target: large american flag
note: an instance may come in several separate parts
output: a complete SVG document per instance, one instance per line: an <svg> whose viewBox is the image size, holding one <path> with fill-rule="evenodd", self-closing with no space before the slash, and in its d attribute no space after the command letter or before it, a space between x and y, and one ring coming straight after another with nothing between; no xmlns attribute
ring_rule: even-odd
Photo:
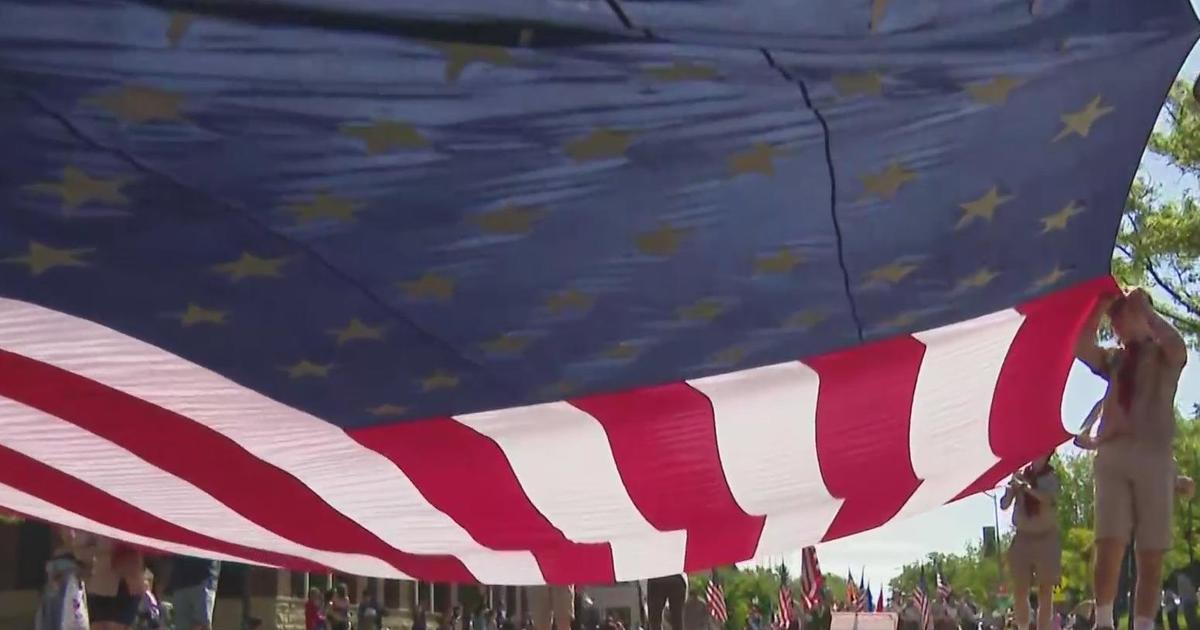
<svg viewBox="0 0 1200 630"><path fill-rule="evenodd" d="M163 551L257 564L385 577L501 584L599 583L707 569L849 536L983 490L1066 438L1058 417L1075 334L1100 293L1112 290L1109 259L1128 184L1176 67L1195 41L1196 19L1183 0L1046 0L1034 14L1026 0L899 2L824 0L809 3L460 0L288 0L224 3L100 0L4 1L0 58L0 507Z"/></svg>

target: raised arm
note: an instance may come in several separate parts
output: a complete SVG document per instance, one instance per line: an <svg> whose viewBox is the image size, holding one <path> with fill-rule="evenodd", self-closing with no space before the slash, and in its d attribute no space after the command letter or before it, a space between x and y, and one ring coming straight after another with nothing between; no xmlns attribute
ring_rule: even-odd
<svg viewBox="0 0 1200 630"><path fill-rule="evenodd" d="M1022 490L1032 496L1040 502L1048 504L1053 504L1057 499L1059 492L1059 483L1056 476L1050 475L1041 478L1036 488L1027 483L1022 486Z"/></svg>
<svg viewBox="0 0 1200 630"><path fill-rule="evenodd" d="M1186 344L1181 334L1167 321L1154 310L1149 294L1143 289L1139 288L1129 294L1130 303L1145 319L1155 340L1162 349L1168 361L1176 367L1181 367L1187 363L1187 351Z"/></svg>
<svg viewBox="0 0 1200 630"><path fill-rule="evenodd" d="M1076 357L1088 366L1092 372L1103 377L1107 378L1107 353L1098 345L1098 338L1100 322L1106 311L1116 297L1114 294L1100 297L1081 331L1076 343L1075 351Z"/></svg>
<svg viewBox="0 0 1200 630"><path fill-rule="evenodd" d="M1006 486L1005 492L1000 500L1000 509L1007 510L1013 502L1015 498L1015 491L1014 487L1015 479Z"/></svg>

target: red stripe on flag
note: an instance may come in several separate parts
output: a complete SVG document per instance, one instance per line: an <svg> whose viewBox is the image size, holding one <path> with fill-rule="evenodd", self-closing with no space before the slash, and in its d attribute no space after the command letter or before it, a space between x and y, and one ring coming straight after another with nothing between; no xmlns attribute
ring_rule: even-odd
<svg viewBox="0 0 1200 630"><path fill-rule="evenodd" d="M816 429L818 459L824 481L831 494L845 500L822 540L832 540L867 530L883 524L896 515L920 483L912 467L909 448L912 402L918 374L925 351L924 345L908 335L814 358L805 361L820 377ZM870 395L864 395L862 388L868 382L871 389Z"/></svg>
<svg viewBox="0 0 1200 630"><path fill-rule="evenodd" d="M539 512L529 499L500 447L489 438L448 417L352 430L349 435L363 445L385 456L406 473L429 502L455 520L480 544L495 550L531 550L545 579L552 583L609 583L615 580L611 550L608 544L583 544L570 541Z"/></svg>
<svg viewBox="0 0 1200 630"><path fill-rule="evenodd" d="M618 470L629 496L647 521L660 531L687 530L687 540L683 571L692 571L743 561L753 557L763 526L763 518L747 515L736 503L726 481L718 452L712 405L707 397L686 384L670 384L621 393L590 396L569 401L599 421L606 432Z"/></svg>
<svg viewBox="0 0 1200 630"><path fill-rule="evenodd" d="M325 568L306 559L250 548L209 537L178 526L132 506L82 481L6 447L0 444L0 482L96 522L149 538L217 552L273 566L293 567L309 571L325 571Z"/></svg>
<svg viewBox="0 0 1200 630"><path fill-rule="evenodd" d="M287 473L254 457L231 440L183 416L59 368L0 349L0 395L72 423L127 450L156 467L185 480L243 516L285 538L312 548L369 555L385 560L406 574L426 576L436 581L475 581L458 559L446 556L420 556L397 551L329 506L309 488ZM185 447L164 449L165 437Z"/></svg>
<svg viewBox="0 0 1200 630"><path fill-rule="evenodd" d="M1025 464L1057 447L1071 437L1062 426L1061 408L1063 396L1074 357L1075 340L1100 295L1116 290L1115 280L1104 276L1020 305L1017 310L1027 316L1013 343L999 375L990 415L989 442L1000 461L960 494L956 500L991 488Z"/></svg>

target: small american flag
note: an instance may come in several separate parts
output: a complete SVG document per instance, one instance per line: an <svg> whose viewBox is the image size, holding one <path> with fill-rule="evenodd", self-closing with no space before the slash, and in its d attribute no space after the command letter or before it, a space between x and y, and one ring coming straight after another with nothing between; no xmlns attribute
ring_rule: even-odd
<svg viewBox="0 0 1200 630"><path fill-rule="evenodd" d="M792 609L793 603L792 595L788 585L785 583L780 585L779 594L779 602L778 611L776 615L778 627L784 629L789 627L793 619L793 613Z"/></svg>
<svg viewBox="0 0 1200 630"><path fill-rule="evenodd" d="M936 575L938 595L942 599L948 599L952 593L952 588L948 582L944 578L944 576L940 569L938 569Z"/></svg>
<svg viewBox="0 0 1200 630"><path fill-rule="evenodd" d="M856 608L860 597L857 586L853 578L852 572L848 571L846 585L846 602L849 608Z"/></svg>
<svg viewBox="0 0 1200 630"><path fill-rule="evenodd" d="M918 608L921 617L920 630L925 630L930 627L931 615L931 609L929 600L926 592L927 586L924 570L922 570L917 587L913 595L914 602Z"/></svg>
<svg viewBox="0 0 1200 630"><path fill-rule="evenodd" d="M715 571L711 576L706 591L706 596L708 609L710 616L721 624L727 623L728 615L723 588L718 580Z"/></svg>
<svg viewBox="0 0 1200 630"><path fill-rule="evenodd" d="M824 582L817 558L815 547L810 546L802 549L802 566L801 577L802 601L806 610L814 610L820 603L824 586Z"/></svg>
<svg viewBox="0 0 1200 630"><path fill-rule="evenodd" d="M868 602L871 596L868 589L865 584L865 569L860 575L860 579L858 587L856 591L856 597L853 603L856 612L868 612Z"/></svg>

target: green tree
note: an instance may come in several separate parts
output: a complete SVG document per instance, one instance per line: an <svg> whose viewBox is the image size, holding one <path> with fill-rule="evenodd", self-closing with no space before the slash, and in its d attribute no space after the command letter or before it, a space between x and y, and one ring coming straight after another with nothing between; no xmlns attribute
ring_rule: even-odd
<svg viewBox="0 0 1200 630"><path fill-rule="evenodd" d="M845 601L847 596L847 585L846 578L839 575L829 574L825 574L825 580L826 590L829 600L834 602Z"/></svg>
<svg viewBox="0 0 1200 630"><path fill-rule="evenodd" d="M1166 566L1168 570L1176 569L1195 564L1197 560L1197 550L1195 538L1200 528L1200 513L1196 512L1195 497L1182 499L1177 503L1174 520L1175 544L1166 559ZM1177 414L1177 434L1174 446L1174 452L1180 473L1196 479L1200 479L1200 409L1195 409L1190 419L1184 419L1182 414Z"/></svg>
<svg viewBox="0 0 1200 630"><path fill-rule="evenodd" d="M1141 175L1132 187L1116 245L1113 264L1114 273L1125 285L1142 285L1156 288L1170 299L1156 301L1155 308L1180 329L1193 348L1200 348L1200 267L1197 263L1200 252L1200 206L1190 190L1165 198L1160 185ZM1152 135L1147 148L1185 176L1200 177L1200 107L1186 83L1177 82L1170 92L1163 109L1165 121Z"/></svg>
<svg viewBox="0 0 1200 630"><path fill-rule="evenodd" d="M1058 506L1058 518L1060 530L1065 532L1075 528L1092 528L1094 519L1094 496L1092 480L1092 467L1091 456L1087 454L1078 454L1073 456L1059 457L1055 466L1060 479L1061 489Z"/></svg>
<svg viewBox="0 0 1200 630"><path fill-rule="evenodd" d="M937 587L937 572L940 566L943 577L957 593L969 596L979 604L992 605L1000 583L1000 565L996 557L984 556L981 543L970 543L962 553L954 554L931 553L921 562L908 565L902 568L901 574L888 583L892 592L902 597L909 597L915 591L923 571L927 591L933 593ZM1001 542L1003 548L1007 548L1011 536L1003 535Z"/></svg>
<svg viewBox="0 0 1200 630"><path fill-rule="evenodd" d="M1092 529L1085 527L1073 527L1064 531L1062 538L1063 543L1062 564L1062 580L1060 584L1061 590L1068 594L1068 598L1073 600L1082 599L1083 594L1090 593L1091 589L1094 533Z"/></svg>

